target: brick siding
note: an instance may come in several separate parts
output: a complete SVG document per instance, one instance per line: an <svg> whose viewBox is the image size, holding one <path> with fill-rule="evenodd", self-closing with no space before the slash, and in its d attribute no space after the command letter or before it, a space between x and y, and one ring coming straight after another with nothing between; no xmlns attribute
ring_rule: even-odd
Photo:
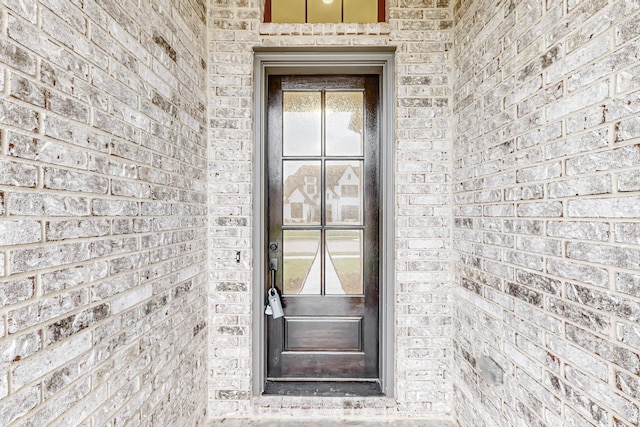
<svg viewBox="0 0 640 427"><path fill-rule="evenodd" d="M450 120L452 112L449 102L451 92L449 79L452 17L448 1L389 2L389 23L373 24L262 24L259 1L228 0L210 2L210 145L211 239L210 347L209 408L213 416L245 416L256 414L275 416L413 416L448 417L452 410L452 323L449 285L452 281L450 245ZM252 224L253 88L253 46L317 48L327 46L355 47L396 46L396 136L395 145L396 257L396 399L355 399L263 397L251 400L251 376L252 356L251 338L252 266L250 259L252 244ZM236 250L242 253L240 266L235 259Z"/></svg>
<svg viewBox="0 0 640 427"><path fill-rule="evenodd" d="M455 312L456 418L461 426L630 426L639 424L640 321L640 175L638 59L640 55L640 4L635 1L505 1L459 0L455 2L454 163L454 246L456 251ZM477 360L489 356L504 370L504 384L491 386L479 376Z"/></svg>
<svg viewBox="0 0 640 427"><path fill-rule="evenodd" d="M206 369L207 196L206 191L206 16L203 1L7 0L0 3L0 299L0 426L196 425L205 419Z"/></svg>

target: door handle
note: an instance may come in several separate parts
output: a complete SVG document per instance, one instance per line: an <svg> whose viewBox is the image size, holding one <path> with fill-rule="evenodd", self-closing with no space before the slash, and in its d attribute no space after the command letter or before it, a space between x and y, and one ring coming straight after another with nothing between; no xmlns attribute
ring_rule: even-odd
<svg viewBox="0 0 640 427"><path fill-rule="evenodd" d="M277 289L275 284L276 282L276 275L278 262L278 258L273 258L269 260L270 277L271 281L267 299L268 305L265 311L266 314L272 314L273 320L284 316L281 300Z"/></svg>

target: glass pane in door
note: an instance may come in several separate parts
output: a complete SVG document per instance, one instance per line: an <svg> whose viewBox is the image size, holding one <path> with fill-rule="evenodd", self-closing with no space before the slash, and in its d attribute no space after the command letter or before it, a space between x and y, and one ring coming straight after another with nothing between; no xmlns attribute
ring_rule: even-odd
<svg viewBox="0 0 640 427"><path fill-rule="evenodd" d="M321 291L321 279L320 230L285 230L283 233L283 293L286 295L305 294L320 295Z"/></svg>
<svg viewBox="0 0 640 427"><path fill-rule="evenodd" d="M319 225L321 220L321 162L319 161L303 161L285 160L283 163L283 204L282 208L284 225Z"/></svg>
<svg viewBox="0 0 640 427"><path fill-rule="evenodd" d="M326 230L326 236L327 260L325 264L325 294L337 294L358 295L363 293L363 230Z"/></svg>
<svg viewBox="0 0 640 427"><path fill-rule="evenodd" d="M283 156L317 156L321 154L321 92L295 92L289 91L283 93Z"/></svg>
<svg viewBox="0 0 640 427"><path fill-rule="evenodd" d="M326 188L325 193L325 212L326 224L330 225L347 224L362 224L363 212L363 185L362 181L363 173L363 161L357 160L351 161L326 161L325 184Z"/></svg>
<svg viewBox="0 0 640 427"><path fill-rule="evenodd" d="M326 154L330 156L361 156L363 153L363 110L364 100L362 92L326 92Z"/></svg>

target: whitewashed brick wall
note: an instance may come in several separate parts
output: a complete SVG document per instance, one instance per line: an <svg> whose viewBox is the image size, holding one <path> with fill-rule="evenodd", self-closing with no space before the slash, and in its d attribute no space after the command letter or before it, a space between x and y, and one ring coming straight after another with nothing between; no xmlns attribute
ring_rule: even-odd
<svg viewBox="0 0 640 427"><path fill-rule="evenodd" d="M206 24L205 5L200 0L3 0L0 9L0 426L196 425L205 418L206 386L206 251Z"/></svg>
<svg viewBox="0 0 640 427"><path fill-rule="evenodd" d="M633 0L593 0L505 1L457 0L455 4L455 50L454 247L457 253L455 307L456 417L462 426L588 426L629 427L640 423L640 156L640 2ZM481 357L490 357L504 369L504 385L490 386L479 375L477 364Z"/></svg>
<svg viewBox="0 0 640 427"><path fill-rule="evenodd" d="M351 416L456 418L462 426L520 425L629 427L640 424L640 127L640 4L635 0L455 0L389 0L389 23L362 25L262 25L259 0L210 0L206 12L204 0L0 0L0 413L0 426L198 425L209 416ZM253 46L396 46L395 155L396 398L338 398L252 397L252 293L253 59ZM504 385L491 386L479 375L477 362L488 356L504 369Z"/></svg>
<svg viewBox="0 0 640 427"><path fill-rule="evenodd" d="M209 410L213 417L258 415L285 416L399 416L446 417L452 412L452 346L450 224L450 161L451 117L449 72L453 21L448 0L389 1L389 22L381 24L300 24L294 25L262 24L260 2L256 0L209 1L210 116L209 145L211 272L209 352ZM250 259L252 244L252 206L253 104L252 47L257 46L297 47L342 46L390 46L396 46L396 129L395 147L396 253L396 399L340 399L267 397L251 400L252 356L251 339L252 264ZM241 251L241 263L236 263L236 251Z"/></svg>

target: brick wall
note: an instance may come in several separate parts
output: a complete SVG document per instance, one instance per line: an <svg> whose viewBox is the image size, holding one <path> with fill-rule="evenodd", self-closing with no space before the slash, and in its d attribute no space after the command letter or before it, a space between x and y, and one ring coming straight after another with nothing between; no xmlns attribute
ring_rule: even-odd
<svg viewBox="0 0 640 427"><path fill-rule="evenodd" d="M204 417L206 389L206 270L206 104L205 5L199 0L150 1L108 0L7 0L0 3L0 279L0 426L193 425Z"/></svg>
<svg viewBox="0 0 640 427"><path fill-rule="evenodd" d="M640 4L636 1L593 0L505 1L459 0L455 3L455 54L454 243L457 254L455 283L456 413L461 425L594 426L633 426L640 422L640 207L640 67ZM504 369L504 385L490 385L479 376L478 362L488 356Z"/></svg>
<svg viewBox="0 0 640 427"><path fill-rule="evenodd" d="M260 2L256 0L210 1L209 13L210 67L210 124L209 145L211 206L210 231L211 291L209 295L210 324L209 395L211 416L273 415L298 416L398 416L447 417L451 412L452 385L451 378L452 348L450 284L451 280L450 235L450 120L451 114L449 72L452 25L451 8L447 0L389 1L389 23L360 25L356 24L262 24ZM253 108L252 47L257 46L351 47L396 45L396 139L384 142L395 145L396 257L396 399L352 399L264 397L251 401L252 357L263 357L252 353L251 338L252 265L250 260L252 245L252 204ZM236 251L241 252L241 263L236 262Z"/></svg>

